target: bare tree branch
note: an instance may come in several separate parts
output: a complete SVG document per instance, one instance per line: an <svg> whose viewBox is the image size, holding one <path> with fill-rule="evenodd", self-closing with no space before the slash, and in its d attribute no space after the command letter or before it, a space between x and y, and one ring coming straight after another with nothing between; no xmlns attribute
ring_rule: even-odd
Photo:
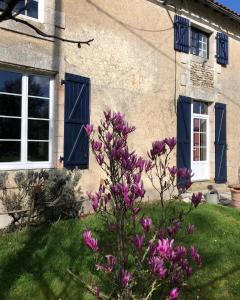
<svg viewBox="0 0 240 300"><path fill-rule="evenodd" d="M17 18L18 15L27 8L28 4L27 5L16 12L14 9L19 2L19 0L9 0L4 4L6 5L5 9L0 9L0 22L2 22L8 20L13 20L16 22L21 23L32 29L39 35L46 38L50 38L64 42L75 44L77 44L80 49L82 45L86 45L90 46L90 43L94 41L94 39L90 39L85 41L75 40L64 38L61 37L56 35L48 34L44 32L26 20L19 18Z"/></svg>

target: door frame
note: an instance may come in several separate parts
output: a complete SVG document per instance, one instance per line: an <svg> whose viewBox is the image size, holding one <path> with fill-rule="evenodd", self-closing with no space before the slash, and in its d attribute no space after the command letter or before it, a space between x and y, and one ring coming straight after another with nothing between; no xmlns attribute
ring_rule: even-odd
<svg viewBox="0 0 240 300"><path fill-rule="evenodd" d="M206 142L207 151L206 152L207 160L203 162L200 161L197 163L201 164L205 164L207 165L208 173L204 178L192 178L192 182L197 182L206 181L210 180L210 132L209 125L210 127L209 116L209 110L207 115L193 113L193 104L194 100L196 101L200 101L196 99L192 99L191 108L191 169L193 169L194 162L193 159L193 145L194 141L193 136L193 127L194 127L193 123L194 117L201 119L203 119L207 121ZM206 101L201 101L204 102Z"/></svg>

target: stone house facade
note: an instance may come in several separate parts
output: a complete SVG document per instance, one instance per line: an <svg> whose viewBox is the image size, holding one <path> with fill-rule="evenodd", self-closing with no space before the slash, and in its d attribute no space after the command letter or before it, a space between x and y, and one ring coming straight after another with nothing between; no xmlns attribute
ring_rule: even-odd
<svg viewBox="0 0 240 300"><path fill-rule="evenodd" d="M74 40L86 40L94 38L90 46L77 47L77 45L42 37L28 27L10 20L0 23L0 170L7 170L11 172L21 169L76 167L82 168L82 187L84 191L95 189L103 175L97 166L93 156L89 153L87 141L82 126L87 123L98 124L104 110L120 111L125 114L129 122L137 127L136 133L131 137L131 147L145 157L154 140L175 136L179 139L175 165L193 168L195 186L200 182L205 186L211 183L236 183L238 179L238 169L240 165L240 137L238 137L238 120L240 120L240 59L240 15L211 0L186 1L178 0L113 0L110 4L109 0L34 0L34 7L19 16L45 32ZM150 183L146 182L147 189L151 191Z"/></svg>

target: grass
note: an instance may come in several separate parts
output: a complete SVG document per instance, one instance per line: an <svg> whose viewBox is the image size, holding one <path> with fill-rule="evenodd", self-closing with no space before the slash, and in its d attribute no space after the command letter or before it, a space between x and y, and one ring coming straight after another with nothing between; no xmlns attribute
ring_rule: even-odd
<svg viewBox="0 0 240 300"><path fill-rule="evenodd" d="M74 281L72 277L66 272L68 268L83 275L84 277L88 276L88 270L92 269L90 253L81 243L81 230L86 226L96 229L100 227L100 222L96 216L92 216L80 221L72 220L60 222L52 226L45 226L41 228L21 231L9 234L1 234L0 239L0 300L6 300L48 300L55 299L70 300L81 299L88 300L93 299L78 282ZM196 299L210 300L217 299L240 299L240 245L239 241L240 233L240 211L232 208L207 205L202 205L188 217L188 221L195 224L198 229L194 235L186 238L185 243L195 243L203 257L203 265L192 277L181 298L185 300ZM146 209L148 214L157 217L156 205Z"/></svg>

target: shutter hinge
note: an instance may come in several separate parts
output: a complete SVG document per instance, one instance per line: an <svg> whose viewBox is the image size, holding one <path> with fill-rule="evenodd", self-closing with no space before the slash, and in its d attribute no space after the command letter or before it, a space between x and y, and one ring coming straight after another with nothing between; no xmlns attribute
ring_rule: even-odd
<svg viewBox="0 0 240 300"><path fill-rule="evenodd" d="M63 78L61 81L61 85L64 85L66 82Z"/></svg>
<svg viewBox="0 0 240 300"><path fill-rule="evenodd" d="M60 156L59 161L61 164L64 160L64 157L62 156Z"/></svg>

